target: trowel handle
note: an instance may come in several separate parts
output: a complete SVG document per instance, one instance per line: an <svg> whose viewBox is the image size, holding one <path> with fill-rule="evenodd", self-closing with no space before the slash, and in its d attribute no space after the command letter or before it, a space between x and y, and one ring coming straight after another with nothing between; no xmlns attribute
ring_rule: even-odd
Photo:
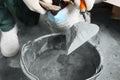
<svg viewBox="0 0 120 80"><path fill-rule="evenodd" d="M83 16L86 22L90 23L91 21L90 15L88 11L87 12L87 7L85 1L86 0L81 0L80 5L80 12Z"/></svg>
<svg viewBox="0 0 120 80"><path fill-rule="evenodd" d="M86 4L84 0L81 0L80 5L80 10L82 11L86 11L87 9Z"/></svg>

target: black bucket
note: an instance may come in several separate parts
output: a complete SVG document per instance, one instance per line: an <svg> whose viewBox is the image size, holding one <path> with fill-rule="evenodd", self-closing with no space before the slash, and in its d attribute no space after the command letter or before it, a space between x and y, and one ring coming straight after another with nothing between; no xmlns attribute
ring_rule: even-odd
<svg viewBox="0 0 120 80"><path fill-rule="evenodd" d="M91 44L87 42L83 45L77 49L72 53L70 55L66 55L67 51L67 48L64 46L67 45L63 42L65 42L64 36L60 34L55 33L53 34L49 34L36 39L34 41L30 41L27 43L22 47L21 58L20 63L21 61L21 66L23 71L26 75L26 76L32 80L96 80L96 78L100 75L102 68L101 62L101 58L99 53L97 49ZM59 42L52 41L48 41L50 40L56 37L57 36L63 36L59 39L64 38L61 40L56 40ZM45 47L47 43L45 42L49 42L49 44L53 43L52 44L52 46L50 45L48 45L49 47L49 49L45 48ZM56 46L57 44L57 48ZM61 43L62 42L64 43Z"/></svg>

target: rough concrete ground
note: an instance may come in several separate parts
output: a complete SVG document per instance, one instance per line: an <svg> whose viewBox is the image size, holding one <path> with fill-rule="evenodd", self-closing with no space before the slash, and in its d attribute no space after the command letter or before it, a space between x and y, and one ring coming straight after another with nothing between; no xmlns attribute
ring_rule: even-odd
<svg viewBox="0 0 120 80"><path fill-rule="evenodd" d="M95 38L91 41L96 44L98 49L99 49L102 59L102 62L104 66L102 73L97 80L120 80L120 71L119 73L120 69L120 20L112 20L111 15L112 15L111 11L113 6L105 4L107 5L105 6L104 4L100 4L100 5L97 6L97 4L94 8L92 12L92 16L93 20L92 18L93 23L95 23L99 25L100 29L99 34L98 32L97 38Z"/></svg>
<svg viewBox="0 0 120 80"><path fill-rule="evenodd" d="M92 11L92 23L98 24L100 28L100 30L97 36L92 39L91 42L96 45L96 46L99 50L102 58L102 63L104 67L101 74L98 78L97 80L120 80L120 47L120 20L112 20L111 17L111 6L102 4L98 5L95 5L95 6ZM0 80L28 80L22 72L22 71L19 64L20 53L14 57L10 58L6 58L2 57L0 59ZM29 28L30 27L23 28L25 27L19 27L20 44L21 46L29 40L32 40L42 35L49 33L49 30L41 24L41 26L36 26ZM43 29L46 29L46 31L43 31ZM10 66L12 67L9 67ZM16 75L17 74L19 75Z"/></svg>

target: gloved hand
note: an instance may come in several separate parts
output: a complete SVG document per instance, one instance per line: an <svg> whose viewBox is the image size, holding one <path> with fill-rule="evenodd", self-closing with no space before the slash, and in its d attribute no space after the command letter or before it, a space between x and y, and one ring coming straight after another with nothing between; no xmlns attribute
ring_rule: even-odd
<svg viewBox="0 0 120 80"><path fill-rule="evenodd" d="M30 10L41 14L45 14L46 12L46 10L59 10L61 8L58 6L52 5L52 0L41 0L43 1L39 0L23 0L23 1L27 6ZM42 7L41 8L41 6L42 6ZM43 7L44 7L44 8L43 9Z"/></svg>
<svg viewBox="0 0 120 80"><path fill-rule="evenodd" d="M95 2L95 0L84 0L88 11L92 9ZM74 1L74 5L75 4L79 9L81 2L81 0L73 0ZM71 2L72 0L65 0L64 1L68 2L73 3L73 2Z"/></svg>
<svg viewBox="0 0 120 80"><path fill-rule="evenodd" d="M82 14L85 21L89 23L91 22L90 13L87 11L90 11L92 9L95 2L95 0L63 0L65 1L73 4L77 6L76 7L80 9L81 14ZM72 2L71 3L71 1L72 1Z"/></svg>
<svg viewBox="0 0 120 80"><path fill-rule="evenodd" d="M95 1L96 0L85 0L85 1L87 8L88 11L92 9L94 5Z"/></svg>
<svg viewBox="0 0 120 80"><path fill-rule="evenodd" d="M23 1L30 10L41 14L45 14L46 12L46 10L41 7L39 3L39 0L23 0ZM52 0L47 0L49 2Z"/></svg>

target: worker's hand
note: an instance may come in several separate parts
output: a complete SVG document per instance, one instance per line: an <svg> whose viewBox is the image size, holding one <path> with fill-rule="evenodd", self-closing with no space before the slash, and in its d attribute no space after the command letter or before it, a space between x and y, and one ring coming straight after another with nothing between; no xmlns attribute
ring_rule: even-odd
<svg viewBox="0 0 120 80"><path fill-rule="evenodd" d="M57 11L61 9L61 7L59 6L53 5L52 3L48 3L44 1L43 3L43 1L39 1L40 5L46 9L46 10L50 10Z"/></svg>
<svg viewBox="0 0 120 80"><path fill-rule="evenodd" d="M95 2L95 0L84 0L88 11L92 9ZM81 0L74 0L75 5L79 8L80 8Z"/></svg>
<svg viewBox="0 0 120 80"><path fill-rule="evenodd" d="M95 2L95 0L85 0L85 1L87 8L88 11L92 9Z"/></svg>
<svg viewBox="0 0 120 80"><path fill-rule="evenodd" d="M23 1L27 6L30 10L41 14L45 14L46 12L46 10L41 7L39 3L39 0L23 0ZM48 1L49 1L50 0L48 0Z"/></svg>
<svg viewBox="0 0 120 80"><path fill-rule="evenodd" d="M45 14L46 10L52 10L56 11L61 9L61 7L60 6L52 5L52 0L23 0L23 1L31 11L37 12L41 14ZM42 6L42 7L41 8L41 6Z"/></svg>

